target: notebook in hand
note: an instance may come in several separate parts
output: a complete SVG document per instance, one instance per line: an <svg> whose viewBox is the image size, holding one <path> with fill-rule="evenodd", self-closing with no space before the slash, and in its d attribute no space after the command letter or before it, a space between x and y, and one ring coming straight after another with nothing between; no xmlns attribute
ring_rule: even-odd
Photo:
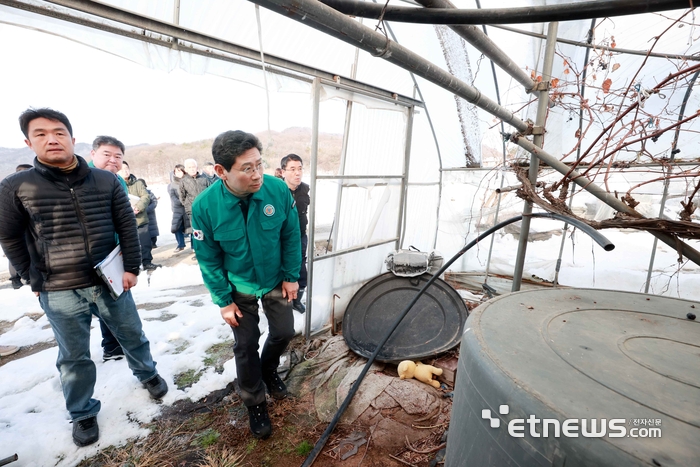
<svg viewBox="0 0 700 467"><path fill-rule="evenodd" d="M99 275L104 281L110 291L111 295L116 301L124 291L123 284L124 269L123 260L120 245L117 245L113 251L95 267L96 270Z"/></svg>

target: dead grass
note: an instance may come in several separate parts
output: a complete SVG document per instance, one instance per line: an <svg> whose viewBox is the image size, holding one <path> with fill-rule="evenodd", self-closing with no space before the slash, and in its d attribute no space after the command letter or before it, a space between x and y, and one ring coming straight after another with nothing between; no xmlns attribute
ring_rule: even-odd
<svg viewBox="0 0 700 467"><path fill-rule="evenodd" d="M191 457L192 453L191 444L194 434L186 428L187 422L176 425L165 423L155 423L150 426L152 433L146 438L133 441L122 447L111 447L102 451L95 456L80 463L77 467L123 467L127 466L136 467L168 467L181 465L180 461Z"/></svg>

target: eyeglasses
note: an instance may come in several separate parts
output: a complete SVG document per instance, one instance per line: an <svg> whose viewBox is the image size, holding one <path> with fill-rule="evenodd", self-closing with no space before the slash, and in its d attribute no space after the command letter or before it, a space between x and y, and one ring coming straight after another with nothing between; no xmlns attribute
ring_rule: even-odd
<svg viewBox="0 0 700 467"><path fill-rule="evenodd" d="M249 176L253 174L254 172L258 172L262 171L264 168L262 161L255 166L247 166L246 168L242 169L236 169L232 167L232 168Z"/></svg>
<svg viewBox="0 0 700 467"><path fill-rule="evenodd" d="M291 168L285 169L286 172L301 173L303 172L303 167L299 167L297 168Z"/></svg>

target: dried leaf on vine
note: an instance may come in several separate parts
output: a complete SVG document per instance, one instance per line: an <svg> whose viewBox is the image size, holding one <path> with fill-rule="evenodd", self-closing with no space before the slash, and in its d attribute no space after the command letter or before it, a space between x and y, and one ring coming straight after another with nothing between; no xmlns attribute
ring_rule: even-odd
<svg viewBox="0 0 700 467"><path fill-rule="evenodd" d="M635 207L640 204L629 194L624 194L626 195L622 197L622 201L632 208L636 208Z"/></svg>
<svg viewBox="0 0 700 467"><path fill-rule="evenodd" d="M602 87L603 92L607 94L608 93L609 93L611 85L612 85L612 80L609 78L603 82Z"/></svg>
<svg viewBox="0 0 700 467"><path fill-rule="evenodd" d="M620 68L620 64L619 63L615 63L612 68L612 72L613 72Z"/></svg>
<svg viewBox="0 0 700 467"><path fill-rule="evenodd" d="M532 80L535 80L536 75L536 71L534 70L532 70L530 75Z"/></svg>
<svg viewBox="0 0 700 467"><path fill-rule="evenodd" d="M538 77L537 75L536 81L539 82L537 83L542 82L542 76L540 75Z"/></svg>
<svg viewBox="0 0 700 467"><path fill-rule="evenodd" d="M554 88L558 86L558 84L559 80L557 78L553 78L551 81L551 87Z"/></svg>
<svg viewBox="0 0 700 467"><path fill-rule="evenodd" d="M570 74L570 72L569 68L565 68L563 72L566 75Z"/></svg>
<svg viewBox="0 0 700 467"><path fill-rule="evenodd" d="M577 129L575 133L575 136L577 139L581 137L581 129Z"/></svg>

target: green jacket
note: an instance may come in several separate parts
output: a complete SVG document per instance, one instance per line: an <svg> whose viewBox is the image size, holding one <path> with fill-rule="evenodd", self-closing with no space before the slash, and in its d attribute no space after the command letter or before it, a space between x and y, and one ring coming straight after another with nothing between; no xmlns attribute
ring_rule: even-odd
<svg viewBox="0 0 700 467"><path fill-rule="evenodd" d="M128 195L128 188L126 183L122 177L120 175L116 174L116 176L124 189L124 190ZM88 164L89 167L95 167L93 162L91 160Z"/></svg>
<svg viewBox="0 0 700 467"><path fill-rule="evenodd" d="M127 185L125 181L119 174L115 174L115 175L119 181L123 188L126 194L128 195L129 193ZM119 236L115 233L115 235L116 243L119 244L120 242ZM88 164L89 167L96 168L92 160ZM103 170L105 169L100 169Z"/></svg>
<svg viewBox="0 0 700 467"><path fill-rule="evenodd" d="M240 199L229 192L220 179L195 199L192 208L193 245L205 284L210 292L214 303L222 308L233 303L233 290L260 298L283 281L294 282L298 280L301 263L301 247L298 215L294 201L284 181L265 174L260 191L249 196L247 224L243 216Z"/></svg>

